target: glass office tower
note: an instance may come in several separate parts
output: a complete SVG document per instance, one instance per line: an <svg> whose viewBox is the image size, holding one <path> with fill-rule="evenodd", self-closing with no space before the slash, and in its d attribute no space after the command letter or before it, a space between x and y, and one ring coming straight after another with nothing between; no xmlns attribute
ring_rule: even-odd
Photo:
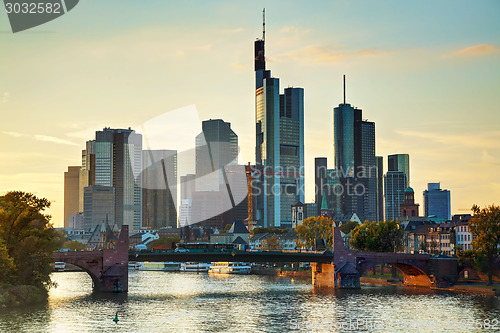
<svg viewBox="0 0 500 333"><path fill-rule="evenodd" d="M451 220L451 209L450 190L444 190L440 188L440 183L428 183L428 189L423 192L424 200L425 217L434 216L441 219L447 220Z"/></svg>
<svg viewBox="0 0 500 333"><path fill-rule="evenodd" d="M264 37L255 41L256 114L256 169L258 174L255 182L259 189L256 198L255 220L259 226L291 226L291 205L298 201L304 202L304 92L302 88L286 88L283 94L280 94L280 82L278 78L271 77L271 72L266 70L265 53L265 42Z"/></svg>
<svg viewBox="0 0 500 333"><path fill-rule="evenodd" d="M384 177L384 185L385 193L384 191L385 201L385 219L389 221L399 218L401 215L401 204L403 204L405 200L405 192L407 181L405 172L400 171L388 171Z"/></svg>
<svg viewBox="0 0 500 333"><path fill-rule="evenodd" d="M81 190L88 186L97 185L113 187L115 195L114 207L115 211L114 216L115 222L118 226L129 225L131 230L139 230L142 226L142 177L140 177L142 169L142 136L131 129L117 129L105 128L101 131L96 131L96 139L87 142L86 149L82 154L82 171L80 177L80 186Z"/></svg>
<svg viewBox="0 0 500 333"><path fill-rule="evenodd" d="M334 108L334 138L335 168L342 193L336 192L338 209L333 210L333 214L338 218L356 213L361 220L377 221L377 161L375 157L375 123L362 120L362 110L353 107L345 102Z"/></svg>

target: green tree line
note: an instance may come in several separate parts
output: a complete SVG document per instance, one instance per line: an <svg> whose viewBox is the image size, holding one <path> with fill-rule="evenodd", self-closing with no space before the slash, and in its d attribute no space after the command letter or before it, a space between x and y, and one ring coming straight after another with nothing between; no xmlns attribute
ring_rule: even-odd
<svg viewBox="0 0 500 333"><path fill-rule="evenodd" d="M63 234L54 229L50 221L51 216L43 212L50 207L50 202L44 198L39 198L30 193L18 191L11 191L0 197L0 285L29 285L46 290L55 284L50 279L52 256L53 252L60 248L65 239Z"/></svg>

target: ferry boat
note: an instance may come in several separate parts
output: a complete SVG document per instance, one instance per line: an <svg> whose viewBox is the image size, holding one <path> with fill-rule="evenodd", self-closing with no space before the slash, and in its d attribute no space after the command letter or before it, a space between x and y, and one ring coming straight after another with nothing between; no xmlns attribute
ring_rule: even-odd
<svg viewBox="0 0 500 333"><path fill-rule="evenodd" d="M139 268L139 270L160 271L164 271L175 272L180 271L180 263L176 262L144 262Z"/></svg>
<svg viewBox="0 0 500 333"><path fill-rule="evenodd" d="M249 274L251 270L251 266L246 263L240 262L215 262L217 263L213 263L209 270L209 273L214 274Z"/></svg>
<svg viewBox="0 0 500 333"><path fill-rule="evenodd" d="M55 262L54 267L55 271L63 272L65 270L66 264L65 262Z"/></svg>
<svg viewBox="0 0 500 333"><path fill-rule="evenodd" d="M196 273L203 272L208 272L212 264L208 263L187 262L186 262L185 263L181 263L180 271L183 272L198 272Z"/></svg>

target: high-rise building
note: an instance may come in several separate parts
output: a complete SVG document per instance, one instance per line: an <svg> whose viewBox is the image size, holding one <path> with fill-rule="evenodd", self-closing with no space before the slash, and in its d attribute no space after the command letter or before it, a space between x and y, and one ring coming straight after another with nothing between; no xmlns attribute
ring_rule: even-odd
<svg viewBox="0 0 500 333"><path fill-rule="evenodd" d="M245 167L237 164L238 160L238 136L231 128L231 124L220 119L202 121L202 132L196 138L196 167L195 190L191 194L191 222L200 226L222 228L227 224L231 224L236 220L244 220L247 216L247 203L246 199L247 191ZM188 190L186 183L186 193Z"/></svg>
<svg viewBox="0 0 500 333"><path fill-rule="evenodd" d="M382 156L378 156L376 157L377 163L377 221L383 221L384 219L384 206L383 179L383 158Z"/></svg>
<svg viewBox="0 0 500 333"><path fill-rule="evenodd" d="M143 205L142 209L143 217L142 219L143 227L148 227L152 229L159 229L163 227L177 227L177 214L176 210L177 194L177 150L143 150L142 195Z"/></svg>
<svg viewBox="0 0 500 333"><path fill-rule="evenodd" d="M191 208L192 204L192 199L181 199L181 203L179 209L179 224L178 222L179 227L183 227L188 226L192 224L192 218L191 214L192 210Z"/></svg>
<svg viewBox="0 0 500 333"><path fill-rule="evenodd" d="M304 90L300 88L285 88L284 94L280 94L279 79L271 76L271 70L266 70L265 53L265 29L262 38L255 41L256 114L256 168L258 172L257 181L259 188L260 195L257 196L255 214L255 219L258 226L292 226L291 205L298 201L304 202Z"/></svg>
<svg viewBox="0 0 500 333"><path fill-rule="evenodd" d="M341 194L337 194L337 201L340 201L341 212L334 212L337 216L356 213L361 220L368 220L373 221L377 220L377 162L375 156L375 123L366 121L362 119L362 110L353 107L345 102L345 75L344 77L344 102L334 109L334 141L335 163L336 174L339 178L340 185L343 190Z"/></svg>
<svg viewBox="0 0 500 333"><path fill-rule="evenodd" d="M202 132L196 138L196 191L219 191L225 186L226 182L223 168L227 165L233 165L238 163L238 137L232 129L230 123L224 121L220 119L202 121Z"/></svg>
<svg viewBox="0 0 500 333"><path fill-rule="evenodd" d="M446 220L450 220L451 216L451 211L450 190L444 190L440 188L440 183L428 183L428 189L423 191L424 202L425 216L427 217L434 216L438 218Z"/></svg>
<svg viewBox="0 0 500 333"><path fill-rule="evenodd" d="M92 185L85 188L83 193L84 199L84 207L83 211L84 219L84 229L88 231L99 225L107 224L112 226L115 222L115 191L114 187L97 185Z"/></svg>
<svg viewBox="0 0 500 333"><path fill-rule="evenodd" d="M407 182L406 187L410 186L409 185L410 179L410 173L409 154L394 154L388 156L388 171L400 171L404 172L407 178Z"/></svg>
<svg viewBox="0 0 500 333"><path fill-rule="evenodd" d="M80 166L69 166L68 171L64 173L64 227L69 228L71 224L70 221L70 216L76 214L80 211L79 208L79 180Z"/></svg>
<svg viewBox="0 0 500 333"><path fill-rule="evenodd" d="M320 216L320 212L323 195L328 192L326 188L327 184L327 158L323 157L316 157L315 160L315 201L317 210L316 212L316 216Z"/></svg>
<svg viewBox="0 0 500 333"><path fill-rule="evenodd" d="M385 207L385 212L386 220L393 220L399 218L401 215L401 206L404 202L405 198L405 192L407 181L405 172L399 171L388 171L384 177L384 185Z"/></svg>
<svg viewBox="0 0 500 333"><path fill-rule="evenodd" d="M142 226L142 180L140 176L142 169L142 136L131 129L117 129L105 128L101 131L96 131L96 139L87 142L86 149L82 154L82 167L80 177L80 188L82 189L88 186L97 185L113 187L115 192L114 217L115 222L118 226L129 225L131 230L139 230Z"/></svg>
<svg viewBox="0 0 500 333"><path fill-rule="evenodd" d="M186 174L185 176L181 176L180 178L181 192L181 200L188 199L192 199L192 194L196 189L195 185L196 183L196 175L194 174Z"/></svg>

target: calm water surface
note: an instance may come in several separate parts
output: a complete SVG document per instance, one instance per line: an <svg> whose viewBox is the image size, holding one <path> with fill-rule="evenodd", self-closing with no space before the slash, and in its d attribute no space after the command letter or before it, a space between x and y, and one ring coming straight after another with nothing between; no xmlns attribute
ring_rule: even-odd
<svg viewBox="0 0 500 333"><path fill-rule="evenodd" d="M207 274L173 273L146 271L132 271L130 275L128 295L112 294L96 295L91 292L91 279L84 272L71 272L53 273L53 279L60 286L50 291L49 300L45 304L15 309L0 309L0 332L233 332L281 332L296 331L331 332L414 332L500 332L500 297L450 293L390 286L363 286L361 290L315 290L309 281L249 275L241 276L213 277ZM118 311L119 322L115 324L113 319ZM485 322L488 329L484 329Z"/></svg>

